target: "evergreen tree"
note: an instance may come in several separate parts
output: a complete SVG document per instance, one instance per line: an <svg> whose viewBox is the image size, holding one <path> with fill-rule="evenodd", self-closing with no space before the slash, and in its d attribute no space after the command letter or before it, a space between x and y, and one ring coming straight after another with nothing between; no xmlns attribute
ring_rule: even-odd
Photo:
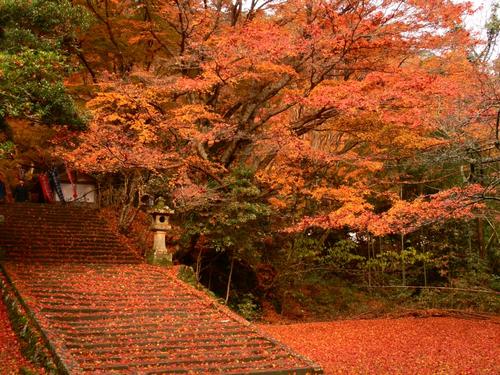
<svg viewBox="0 0 500 375"><path fill-rule="evenodd" d="M66 90L63 81L73 68L70 52L75 50L76 32L88 26L90 18L83 7L72 5L71 1L37 0L0 0L0 120L8 116L28 119L47 124L65 124L79 127L83 126L83 121L73 100Z"/></svg>

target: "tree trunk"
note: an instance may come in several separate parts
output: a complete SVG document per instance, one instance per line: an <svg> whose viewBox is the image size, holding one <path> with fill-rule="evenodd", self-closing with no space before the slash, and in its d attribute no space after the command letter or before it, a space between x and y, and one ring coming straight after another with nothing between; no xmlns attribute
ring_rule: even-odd
<svg viewBox="0 0 500 375"><path fill-rule="evenodd" d="M402 285L405 286L406 286L406 272L404 254L404 234L401 234L401 257L402 275Z"/></svg>
<svg viewBox="0 0 500 375"><path fill-rule="evenodd" d="M371 287L371 249L370 249L372 241L371 236L369 236L369 240L367 248L368 254L368 286Z"/></svg>
<svg viewBox="0 0 500 375"><path fill-rule="evenodd" d="M195 274L197 282L200 282L201 277L201 273L202 255L202 249L199 249L199 250L196 262L196 270Z"/></svg>
<svg viewBox="0 0 500 375"><path fill-rule="evenodd" d="M209 274L208 285L208 289L211 290L212 284L213 269L212 265L210 265Z"/></svg>
<svg viewBox="0 0 500 375"><path fill-rule="evenodd" d="M484 230L484 222L482 218L477 218L476 221L477 238L478 242L478 252L480 257L484 259L485 257L485 251Z"/></svg>
<svg viewBox="0 0 500 375"><path fill-rule="evenodd" d="M234 267L234 254L231 259L230 273L229 274L228 279L226 292L225 303L227 304L229 299L231 282L232 278L232 275Z"/></svg>
<svg viewBox="0 0 500 375"><path fill-rule="evenodd" d="M424 286L427 287L427 276L426 261L424 261L423 264L424 281Z"/></svg>

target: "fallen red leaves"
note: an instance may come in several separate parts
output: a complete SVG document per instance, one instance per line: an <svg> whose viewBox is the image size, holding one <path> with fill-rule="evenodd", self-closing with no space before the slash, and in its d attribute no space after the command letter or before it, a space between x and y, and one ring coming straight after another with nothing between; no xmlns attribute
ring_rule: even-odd
<svg viewBox="0 0 500 375"><path fill-rule="evenodd" d="M405 318L397 319L366 320L282 325L260 325L261 329L323 366L326 374L500 374L500 323L492 321L468 320L452 318Z"/></svg>
<svg viewBox="0 0 500 375"><path fill-rule="evenodd" d="M261 371L299 369L313 369L314 365L291 352L286 348L263 335L204 294L176 279L170 270L155 266L143 264L111 265L107 264L32 264L5 262L3 266L54 347L71 372L98 374L121 373L144 373L148 371L162 373L185 372L200 374L227 373L249 373Z"/></svg>
<svg viewBox="0 0 500 375"><path fill-rule="evenodd" d="M19 341L18 343L17 337L13 331L8 317L6 308L2 300L0 298L0 374L18 374L21 368L24 367L31 368L31 366L25 358L21 355Z"/></svg>
<svg viewBox="0 0 500 375"><path fill-rule="evenodd" d="M313 373L316 366L291 352L280 344L266 337L204 293L178 280L175 270L140 263L140 259L126 246L122 246L115 234L92 210L76 206L68 207L44 205L13 204L2 210L7 222L0 229L0 245L6 248L6 260L2 265L10 279L69 373L109 374L154 373L170 374L180 372L197 374L269 372L302 369ZM9 371L0 371L1 375L13 373ZM13 365L18 360L13 356Z"/></svg>

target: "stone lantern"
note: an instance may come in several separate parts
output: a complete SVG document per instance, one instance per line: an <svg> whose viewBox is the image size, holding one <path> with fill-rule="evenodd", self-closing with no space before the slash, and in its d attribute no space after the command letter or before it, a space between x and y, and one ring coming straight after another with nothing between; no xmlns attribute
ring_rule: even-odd
<svg viewBox="0 0 500 375"><path fill-rule="evenodd" d="M166 205L164 200L161 196L156 202L156 204L150 209L148 211L152 218L152 223L150 228L154 234L154 241L152 253L152 261L155 263L172 263L172 253L169 252L165 244L165 239L167 231L171 229L169 222L169 217L175 212Z"/></svg>

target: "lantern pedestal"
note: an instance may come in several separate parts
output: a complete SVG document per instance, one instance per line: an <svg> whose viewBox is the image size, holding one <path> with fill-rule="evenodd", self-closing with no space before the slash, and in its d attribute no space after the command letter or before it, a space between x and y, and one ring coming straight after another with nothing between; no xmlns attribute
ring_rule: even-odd
<svg viewBox="0 0 500 375"><path fill-rule="evenodd" d="M171 228L169 221L170 216L175 212L167 206L162 198L159 198L155 206L154 206L148 211L152 219L152 224L150 228L154 234L154 240L151 259L153 263L160 264L172 264L172 253L167 249L165 241L166 234Z"/></svg>

